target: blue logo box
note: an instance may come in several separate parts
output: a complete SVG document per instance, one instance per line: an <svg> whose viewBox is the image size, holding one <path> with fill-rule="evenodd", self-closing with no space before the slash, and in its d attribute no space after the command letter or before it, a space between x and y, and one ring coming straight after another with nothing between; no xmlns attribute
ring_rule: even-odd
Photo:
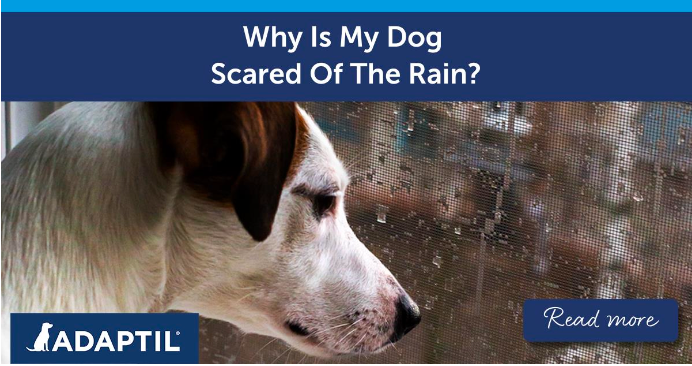
<svg viewBox="0 0 692 366"><path fill-rule="evenodd" d="M525 301L523 312L523 329L525 341L534 342L674 342L678 337L678 303L671 299L629 299L625 300L603 299L532 299Z"/></svg>
<svg viewBox="0 0 692 366"><path fill-rule="evenodd" d="M199 314L177 313L151 314L141 313L95 314L41 313L12 313L11 318L11 363L199 363Z"/></svg>

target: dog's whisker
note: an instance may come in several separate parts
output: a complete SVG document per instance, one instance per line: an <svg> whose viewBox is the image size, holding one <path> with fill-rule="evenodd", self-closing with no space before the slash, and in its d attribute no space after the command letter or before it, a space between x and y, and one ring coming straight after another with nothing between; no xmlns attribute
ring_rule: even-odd
<svg viewBox="0 0 692 366"><path fill-rule="evenodd" d="M278 360L287 352L293 348L291 346L287 346L289 347L275 359L270 363L273 364Z"/></svg>
<svg viewBox="0 0 692 366"><path fill-rule="evenodd" d="M361 339L356 343L354 347L358 347L363 340L364 340L367 335L367 333L365 333Z"/></svg>
<svg viewBox="0 0 692 366"><path fill-rule="evenodd" d="M261 351L274 342L278 340L278 338L275 338L271 340L263 346L251 357L249 361L252 361Z"/></svg>
<svg viewBox="0 0 692 366"><path fill-rule="evenodd" d="M342 330L340 330L337 336L340 336L346 332L347 332L358 323L363 319L359 319L359 320L355 322L350 324L349 326ZM339 343L338 341L337 344Z"/></svg>
<svg viewBox="0 0 692 366"><path fill-rule="evenodd" d="M230 364L232 362L232 358L235 356L227 356L219 354L215 354L214 356L221 359L222 363L226 364Z"/></svg>
<svg viewBox="0 0 692 366"><path fill-rule="evenodd" d="M347 333L347 334L334 344L334 346L335 348L341 344L347 337L357 330L357 328L356 328ZM353 323L343 331L338 335L340 335L354 327L357 323L359 323L362 319L359 320Z"/></svg>
<svg viewBox="0 0 692 366"><path fill-rule="evenodd" d="M358 329L354 329L352 330L348 333L336 343L337 345L341 343L343 341L350 335Z"/></svg>
<svg viewBox="0 0 692 366"><path fill-rule="evenodd" d="M360 321L360 320L351 324L346 328L340 331L337 336L339 336L344 333L346 332L354 326L355 326L356 323ZM321 346L327 339L325 339L323 340L317 344L317 347ZM338 341L335 345L335 346L339 344L339 342Z"/></svg>
<svg viewBox="0 0 692 366"><path fill-rule="evenodd" d="M290 359L290 356L292 352L293 348L291 347L289 351L288 355L287 355L284 363L287 364Z"/></svg>
<svg viewBox="0 0 692 366"><path fill-rule="evenodd" d="M342 324L325 329L322 330L311 334L312 335L317 335L328 331L331 330L345 326L352 324L350 323L346 323Z"/></svg>
<svg viewBox="0 0 692 366"><path fill-rule="evenodd" d="M365 333L361 338L354 346L354 350L355 352L358 348L358 347L363 341L367 335L367 333ZM358 361L360 364L360 359L362 352L360 351L358 351Z"/></svg>
<svg viewBox="0 0 692 366"><path fill-rule="evenodd" d="M327 339L320 341L316 346L316 347L320 347L326 340Z"/></svg>

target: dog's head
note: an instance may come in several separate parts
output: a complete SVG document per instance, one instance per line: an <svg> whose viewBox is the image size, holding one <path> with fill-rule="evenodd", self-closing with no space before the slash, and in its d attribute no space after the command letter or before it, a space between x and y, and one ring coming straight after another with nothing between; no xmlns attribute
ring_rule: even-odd
<svg viewBox="0 0 692 366"><path fill-rule="evenodd" d="M53 327L53 324L46 322L45 321L42 325L42 330L46 330Z"/></svg>
<svg viewBox="0 0 692 366"><path fill-rule="evenodd" d="M216 103L159 105L153 107L165 161L182 168L182 183L174 209L173 226L169 236L168 276L165 293L172 308L200 313L204 316L229 321L244 331L277 337L306 353L322 356L376 352L399 339L420 322L420 310L381 262L359 241L347 222L344 204L349 178L328 140L311 118L293 103Z"/></svg>

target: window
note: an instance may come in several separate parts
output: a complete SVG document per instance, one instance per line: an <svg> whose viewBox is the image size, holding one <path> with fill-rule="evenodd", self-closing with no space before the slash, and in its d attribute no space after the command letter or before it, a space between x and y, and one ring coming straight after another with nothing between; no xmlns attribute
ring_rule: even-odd
<svg viewBox="0 0 692 366"><path fill-rule="evenodd" d="M541 362L692 362L692 176L692 144L689 137L692 126L692 105L683 103L610 103L415 102L409 103L305 103L328 136L350 171L353 182L345 197L349 220L359 238L383 261L422 308L424 322L415 330L385 353L359 359L368 363ZM680 305L680 338L675 344L529 344L522 337L522 306L525 298L676 298ZM311 363L317 361L267 337L237 334L231 326L212 320L203 321L202 362ZM358 356L340 362L359 362Z"/></svg>
<svg viewBox="0 0 692 366"><path fill-rule="evenodd" d="M4 159L6 153L19 142L42 120L65 103L57 102L0 102L2 106L2 121L1 136L2 146L2 158Z"/></svg>

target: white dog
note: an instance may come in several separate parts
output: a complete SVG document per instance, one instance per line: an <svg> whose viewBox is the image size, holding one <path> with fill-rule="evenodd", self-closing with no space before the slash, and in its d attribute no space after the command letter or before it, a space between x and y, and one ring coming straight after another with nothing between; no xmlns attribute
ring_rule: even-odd
<svg viewBox="0 0 692 366"><path fill-rule="evenodd" d="M53 327L53 324L47 322L43 322L41 330L34 343L34 348L32 349L25 347L28 350L33 352L40 351L48 351L48 343L50 335L49 334L49 329Z"/></svg>
<svg viewBox="0 0 692 366"><path fill-rule="evenodd" d="M47 118L2 161L2 273L3 359L9 359L9 314L13 312L134 312L182 310L233 323L243 331L277 337L308 354L323 356L377 352L400 338L420 322L420 311L387 269L358 240L346 221L343 198L349 179L327 139L311 118L293 103L71 103Z"/></svg>

